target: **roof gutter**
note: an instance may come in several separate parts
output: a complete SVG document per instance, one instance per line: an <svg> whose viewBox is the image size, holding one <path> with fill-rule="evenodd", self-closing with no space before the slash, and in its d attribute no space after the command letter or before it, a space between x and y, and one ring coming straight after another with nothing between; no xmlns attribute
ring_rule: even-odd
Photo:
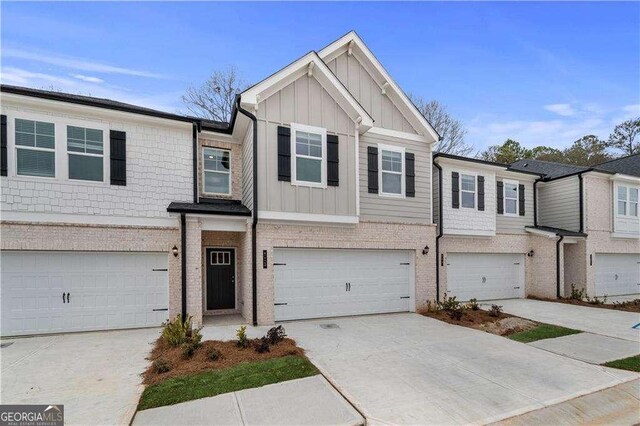
<svg viewBox="0 0 640 426"><path fill-rule="evenodd" d="M440 302L440 239L443 235L443 216L442 193L442 186L443 182L442 169L440 165L436 163L434 158L433 164L438 170L438 198L439 202L438 209L439 214L438 217L438 232L436 238L436 302Z"/></svg>
<svg viewBox="0 0 640 426"><path fill-rule="evenodd" d="M253 195L252 218L252 306L252 324L257 327L257 264L257 238L256 231L258 220L258 136L257 119L255 115L241 107L241 95L236 96L236 110L251 119L253 123Z"/></svg>

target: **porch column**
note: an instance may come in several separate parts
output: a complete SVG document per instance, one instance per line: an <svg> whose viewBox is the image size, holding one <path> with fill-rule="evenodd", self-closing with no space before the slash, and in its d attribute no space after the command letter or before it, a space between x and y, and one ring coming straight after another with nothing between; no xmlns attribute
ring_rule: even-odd
<svg viewBox="0 0 640 426"><path fill-rule="evenodd" d="M202 325L202 247L201 243L202 233L202 227L199 219L187 216L186 221L186 229L187 239L186 249L187 259L186 273L187 283L187 313L192 316L192 319L197 326Z"/></svg>

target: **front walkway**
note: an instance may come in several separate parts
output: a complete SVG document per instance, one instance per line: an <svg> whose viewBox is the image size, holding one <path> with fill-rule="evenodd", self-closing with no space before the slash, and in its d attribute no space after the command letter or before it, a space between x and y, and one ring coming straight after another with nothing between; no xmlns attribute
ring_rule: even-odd
<svg viewBox="0 0 640 426"><path fill-rule="evenodd" d="M527 299L511 299L488 302L483 302L483 305L497 304L503 306L503 311L507 313L539 322L551 324L597 334L636 342L640 342L640 328L636 329L631 328L640 322L640 314L593 307L578 306L568 304Z"/></svg>
<svg viewBox="0 0 640 426"><path fill-rule="evenodd" d="M219 395L168 406L145 410L138 412L133 422L134 425L202 425L208 424L229 425L364 425L364 418L320 375Z"/></svg>

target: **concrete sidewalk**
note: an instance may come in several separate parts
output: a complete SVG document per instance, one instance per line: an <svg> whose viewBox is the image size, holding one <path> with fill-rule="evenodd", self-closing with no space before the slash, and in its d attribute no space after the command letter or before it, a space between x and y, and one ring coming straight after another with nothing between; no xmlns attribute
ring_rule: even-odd
<svg viewBox="0 0 640 426"><path fill-rule="evenodd" d="M640 342L640 329L631 328L640 322L640 313L628 312L592 307L577 306L568 304L527 299L510 299L484 302L482 304L488 306L495 304L503 306L503 312L539 322L561 326L592 333L636 342Z"/></svg>
<svg viewBox="0 0 640 426"><path fill-rule="evenodd" d="M320 375L314 376L216 396L173 405L140 411L135 415L133 425L364 425L364 418Z"/></svg>
<svg viewBox="0 0 640 426"><path fill-rule="evenodd" d="M544 339L529 343L529 345L558 354L590 363L595 364L602 364L606 362L617 360L640 354L640 343L622 339L589 333L582 333L548 339Z"/></svg>

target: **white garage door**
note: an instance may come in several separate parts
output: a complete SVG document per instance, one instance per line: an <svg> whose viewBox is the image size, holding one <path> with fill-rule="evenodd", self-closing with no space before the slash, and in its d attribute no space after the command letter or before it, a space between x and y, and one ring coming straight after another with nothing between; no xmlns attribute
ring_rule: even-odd
<svg viewBox="0 0 640 426"><path fill-rule="evenodd" d="M275 320L285 320L406 311L410 310L413 298L412 292L414 272L413 252L385 250L332 250L310 249L274 249L275 286Z"/></svg>
<svg viewBox="0 0 640 426"><path fill-rule="evenodd" d="M2 310L1 332L2 336L158 326L168 317L168 290L167 253L61 252L45 252L5 251L0 253Z"/></svg>
<svg viewBox="0 0 640 426"><path fill-rule="evenodd" d="M623 295L640 293L640 254L596 254L596 296L613 295Z"/></svg>
<svg viewBox="0 0 640 426"><path fill-rule="evenodd" d="M447 258L447 296L456 296L457 300L466 301L472 298L483 300L515 298L524 297L524 254L493 254L471 253L448 253Z"/></svg>

